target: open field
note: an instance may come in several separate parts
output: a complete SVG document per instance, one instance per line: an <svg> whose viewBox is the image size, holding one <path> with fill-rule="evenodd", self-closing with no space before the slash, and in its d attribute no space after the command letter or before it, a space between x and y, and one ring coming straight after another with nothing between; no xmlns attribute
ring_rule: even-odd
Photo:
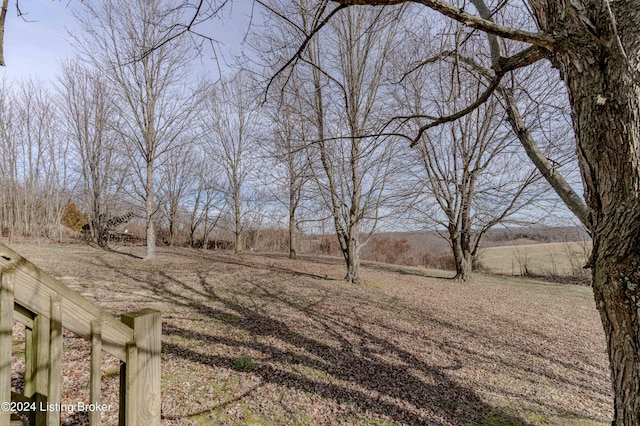
<svg viewBox="0 0 640 426"><path fill-rule="evenodd" d="M550 243L488 247L482 250L481 261L484 268L491 273L510 275L525 275L525 269L531 274L545 276L575 276L579 277L588 275L588 271L582 268L587 262L587 255L590 251L590 243L574 242L555 242Z"/></svg>
<svg viewBox="0 0 640 426"><path fill-rule="evenodd" d="M149 306L163 311L163 419L167 425L336 425L605 425L612 412L604 337L589 287L548 284L532 280L479 275L472 284L446 279L443 272L369 263L363 269L366 285L354 286L341 281L344 271L339 259L316 257L292 262L278 255L247 254L240 257L220 252L159 248L157 260L143 262L144 247L125 247L120 254L80 245L11 245L19 252L114 315ZM87 399L87 371L80 370L89 349L80 339L66 338L64 398L70 402ZM117 389L117 366L105 361L103 391L107 398ZM113 424L117 409L104 416L105 424Z"/></svg>

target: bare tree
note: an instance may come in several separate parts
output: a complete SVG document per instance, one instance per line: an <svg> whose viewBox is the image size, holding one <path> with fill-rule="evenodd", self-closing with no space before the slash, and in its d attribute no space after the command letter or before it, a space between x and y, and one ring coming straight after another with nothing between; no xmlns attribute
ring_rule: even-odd
<svg viewBox="0 0 640 426"><path fill-rule="evenodd" d="M59 89L62 110L66 125L66 132L72 144L82 181L82 188L92 236L100 246L106 243L106 222L104 218L113 216L122 185L121 179L123 175L119 171L122 153L117 152L113 143L116 136L117 114L112 94L105 78L98 70L87 68L76 61L63 64Z"/></svg>
<svg viewBox="0 0 640 426"><path fill-rule="evenodd" d="M602 2L591 0L568 2L557 0L531 0L527 2L526 22L514 22L504 18L499 9L491 9L481 0L471 0L476 10L439 0L425 0L421 4L465 25L488 33L490 64L481 64L476 58L468 58L470 63L475 63L478 73L487 76L491 83L476 101L451 116L433 117L430 123L423 125L413 141L417 141L427 129L472 111L495 93L506 101L509 121L531 159L561 198L589 230L595 243L589 265L592 269L594 295L607 339L614 396L614 425L640 425L640 321L636 301L640 299L640 278L637 272L640 261L640 203L638 199L640 184L640 113L640 77L638 70L640 35L636 30L640 7L636 2ZM511 89L500 87L500 80L513 70L527 66L544 59L548 60L559 70L569 95L579 163L585 190L586 204L559 175L537 146L532 135L527 129ZM357 4L388 5L409 2L405 0L337 0L340 8ZM517 50L505 51L503 38L521 42ZM510 6L510 2L501 2L500 9Z"/></svg>
<svg viewBox="0 0 640 426"><path fill-rule="evenodd" d="M316 139L315 126L309 119L314 107L310 90L304 87L308 74L294 73L276 77L278 90L267 94L262 110L267 120L272 123L270 127L270 138L272 144L262 147L265 154L273 163L268 172L261 176L273 199L287 208L289 259L297 258L297 236L304 221L299 218L304 215L305 193L310 198L308 188L313 172L309 156L308 148ZM294 51L296 43L290 43L299 36L296 21L303 27L311 25L307 20L312 16L311 1L294 1L270 0L256 2L271 12L264 18L269 22L260 30L251 32L249 40L253 52L259 59L264 68L264 77L269 78L276 72Z"/></svg>
<svg viewBox="0 0 640 426"><path fill-rule="evenodd" d="M257 136L258 115L253 102L255 98L251 91L245 76L241 72L231 80L223 80L210 90L205 106L203 117L202 127L205 133L206 147L212 167L218 166L223 170L225 178L224 182L218 189L224 195L231 210L233 226L235 253L239 255L243 250L243 220L248 212L249 194L248 180L252 171L251 157Z"/></svg>
<svg viewBox="0 0 640 426"><path fill-rule="evenodd" d="M197 176L197 170L193 166L196 162L195 148L193 144L182 144L169 152L166 159L160 166L161 184L159 190L159 204L168 226L168 238L167 243L172 246L175 242L180 222L180 212L187 203L189 197L193 196L193 189Z"/></svg>
<svg viewBox="0 0 640 426"><path fill-rule="evenodd" d="M14 104L15 99L12 95L11 91L4 78L0 83L0 175L2 187L0 194L1 212L0 223L2 230L2 237L11 237L16 217L16 213L15 209L16 205L15 199L19 188L16 168L18 155L14 133L14 128L16 117L16 112Z"/></svg>
<svg viewBox="0 0 640 426"><path fill-rule="evenodd" d="M202 241L202 247L206 247L206 243L221 217L221 213L226 207L226 201L223 194L219 191L221 178L221 171L213 167L208 151L196 145L193 161L189 166L194 175L193 185L186 200L185 205L189 212L188 225L188 244L195 249ZM200 235L199 239L195 235Z"/></svg>
<svg viewBox="0 0 640 426"><path fill-rule="evenodd" d="M5 66L4 55L4 28L7 10L8 10L8 0L3 0L2 5L0 9L0 66Z"/></svg>
<svg viewBox="0 0 640 426"><path fill-rule="evenodd" d="M179 21L180 16L169 2L160 2L109 0L100 4L83 3L83 13L77 14L85 35L76 43L82 55L106 76L114 87L119 111L121 136L127 146L134 170L141 187L136 193L144 203L145 213L147 248L146 259L155 258L156 236L154 222L157 210L155 173L158 162L178 141L181 134L190 124L190 118L194 112L192 92L185 83L188 77L189 48L182 40L178 39L170 44L161 44L166 36L166 29Z"/></svg>
<svg viewBox="0 0 640 426"><path fill-rule="evenodd" d="M497 98L493 98L466 115L454 121L447 122L423 132L415 147L417 166L411 168L415 173L415 189L418 199L413 208L426 217L449 242L454 257L457 280L470 279L483 236L493 227L514 217L525 208L537 203L542 211L542 199L549 186L535 185L541 177L533 165L523 166L522 159L525 155L516 137L510 132L505 111ZM456 112L475 100L484 88L485 82L463 67L452 57L423 66L409 74L400 75L398 79L402 82L394 93L397 100L396 111L418 117L431 107L429 99L446 99L446 103L436 106L437 114L445 116ZM400 62L419 61L426 51L450 52L454 49L421 43L421 38L413 40L415 45L397 55ZM464 28L455 27L446 32L451 34L452 44L468 35ZM459 53L467 53L473 44L469 42L457 48ZM408 123L418 127L426 121L417 119ZM417 32L430 32L429 28L417 28ZM521 214L517 222L524 223ZM535 210L530 208L529 215Z"/></svg>
<svg viewBox="0 0 640 426"><path fill-rule="evenodd" d="M331 25L331 32L326 39L318 37L309 43L302 59L308 66L312 83L308 96L312 101L312 120L317 140L310 148L314 163L318 168L314 174L320 196L330 212L347 269L346 280L356 284L362 282L359 268L361 247L376 228L393 167L392 160L396 152L394 144L387 137L371 136L371 131L385 116L383 75L396 37L395 27L402 11L398 9L388 15L361 9L351 9L337 16Z"/></svg>
<svg viewBox="0 0 640 426"><path fill-rule="evenodd" d="M416 147L423 175L418 177L419 184L418 188L426 197L427 209L422 210L432 222L444 228L454 256L457 279L464 280L471 278L474 263L478 255L482 238L490 229L529 206L543 193L544 189L534 190L533 185L540 176L528 167L522 167L522 154L514 145L518 141L510 134L506 133L496 118L497 103L493 102L454 122L448 123L424 133ZM429 210L430 205L437 208Z"/></svg>
<svg viewBox="0 0 640 426"><path fill-rule="evenodd" d="M51 93L33 81L22 82L13 90L3 83L0 87L0 94L3 100L3 109L0 115L0 170L3 182L2 201L2 223L7 235L13 234L37 238L42 237L51 238L60 237L60 218L68 195L66 191L67 167L67 143L60 138L57 118L58 112Z"/></svg>
<svg viewBox="0 0 640 426"><path fill-rule="evenodd" d="M291 41L299 38L300 33L311 34L322 13L323 7L316 8L313 1L301 1L292 2L260 2L276 17L267 38L272 41L271 61L268 70L277 77L270 80L267 88L278 86L282 95L274 97L296 110L300 122L296 125L306 129L300 141L313 168L311 176L316 188L315 199L323 201L324 208L333 220L334 227L347 268L346 280L356 283L362 282L359 270L359 254L362 246L376 227L387 186L394 149L392 144L383 137L370 136L370 131L381 118L383 106L384 90L383 78L395 33L393 28L397 20L361 10L336 15L336 19L321 36L315 38L298 50L300 66L282 74L274 70L284 70L290 63L286 55L292 55Z"/></svg>
<svg viewBox="0 0 640 426"><path fill-rule="evenodd" d="M265 187L270 188L274 198L287 208L289 259L297 259L297 235L299 231L300 221L298 215L299 210L303 205L304 188L310 180L312 171L306 148L308 141L307 131L311 130L308 121L302 113L306 110L300 104L301 93L295 92L273 100L268 105L266 114L272 123L271 132L272 146L266 147L267 155L274 163L269 172L264 177L270 181L270 185L265 182Z"/></svg>

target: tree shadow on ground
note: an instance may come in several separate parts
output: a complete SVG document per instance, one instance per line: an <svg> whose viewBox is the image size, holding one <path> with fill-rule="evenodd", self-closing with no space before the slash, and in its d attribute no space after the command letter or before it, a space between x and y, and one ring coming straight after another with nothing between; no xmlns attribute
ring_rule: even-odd
<svg viewBox="0 0 640 426"><path fill-rule="evenodd" d="M318 395L334 401L354 404L359 410L387 417L398 423L415 425L474 424L529 424L526 420L502 409L485 403L475 390L458 382L451 374L473 359L517 368L524 367L515 363L511 365L501 357L477 351L463 361L456 354L469 349L447 341L437 341L426 335L414 336L424 342L425 349L434 348L441 352L447 362L430 363L387 338L382 338L369 328L366 320L351 312L336 313L315 309L318 305L330 302L331 294L318 292L312 300L260 283L260 274L285 273L309 279L326 279L320 276L268 265L257 265L234 258L217 258L231 265L244 268L260 267L260 272L248 275L240 288L230 291L212 283L208 272L196 271L198 282L186 282L163 271L141 277L129 271L126 267L104 261L104 266L111 268L167 302L249 334L252 338L247 340L185 328L167 321L163 325L164 340L179 337L197 343L186 347L173 341L163 343L163 353L202 365L233 369L235 357L197 351L199 341L203 346L214 344L257 351L265 356L251 372L265 382ZM322 330L327 337L318 339L288 324L274 307L295 313L313 323L315 329ZM427 314L426 320L435 326L448 328L454 333L472 335L477 332ZM320 373L321 378L310 377L293 370L290 366L301 366ZM545 359L548 355L525 349L532 356ZM379 324L400 334L403 330L393 330L393 325ZM567 411L567 415L581 417L580 413ZM273 339L280 341L283 345L270 344ZM548 374L543 371L533 371L541 375ZM534 401L544 407L545 401ZM496 339L496 345L505 343ZM493 336L483 336L490 341Z"/></svg>
<svg viewBox="0 0 640 426"><path fill-rule="evenodd" d="M398 423L414 425L457 424L481 424L490 417L499 418L507 424L526 425L526 421L487 405L480 400L473 390L459 385L448 377L447 371L462 367L456 363L446 367L436 367L427 365L409 353L360 329L348 330L368 342L365 351L351 343L350 339L343 336L339 326L333 326L324 321L331 335L339 340L339 347L330 346L319 340L310 338L291 328L284 322L228 300L212 294L213 298L238 314L242 319L233 324L252 335L279 339L300 350L284 350L257 340L248 342L227 337L214 336L166 324L163 331L166 336L178 336L196 341L254 350L266 355L269 362L258 362L251 372L260 377L261 381L316 394L324 398L355 404L361 411L379 414L391 418ZM204 354L196 350L171 343L163 345L163 351L195 363L233 369L235 357ZM301 366L318 371L330 376L331 380L316 380L282 366ZM228 314L214 309L207 312L210 317L229 320ZM385 362L379 355L395 355L406 362L400 363Z"/></svg>
<svg viewBox="0 0 640 426"><path fill-rule="evenodd" d="M135 255L135 254L128 252L122 251L107 245L102 246L100 245L95 245L104 251L108 252L125 256L135 259L143 259L143 257Z"/></svg>

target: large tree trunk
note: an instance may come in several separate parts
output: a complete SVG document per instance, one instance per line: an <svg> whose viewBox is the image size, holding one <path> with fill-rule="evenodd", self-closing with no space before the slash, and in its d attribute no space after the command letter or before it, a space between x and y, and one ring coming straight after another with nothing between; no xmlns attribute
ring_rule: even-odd
<svg viewBox="0 0 640 426"><path fill-rule="evenodd" d="M170 246L174 246L177 230L177 211L178 207L172 202L170 203L169 224L169 236L167 244Z"/></svg>
<svg viewBox="0 0 640 426"><path fill-rule="evenodd" d="M455 224L450 226L449 235L450 237L456 273L454 279L461 281L467 281L472 279L473 265L473 255L467 238L455 229Z"/></svg>
<svg viewBox="0 0 640 426"><path fill-rule="evenodd" d="M360 249L358 241L359 235L351 235L348 240L347 250L343 250L344 260L345 258L347 269L347 273L345 277L345 280L351 283L356 284L362 284L363 282L361 277L359 268L360 264L360 258L359 249Z"/></svg>
<svg viewBox="0 0 640 426"><path fill-rule="evenodd" d="M614 396L614 420L611 425L640 425L640 323L639 319L640 313L640 275L638 269L640 258L638 249L623 254L624 251L605 255L605 249L599 248L595 254L595 262L593 267L594 295L606 335ZM608 249L615 249L615 240L609 240Z"/></svg>
<svg viewBox="0 0 640 426"><path fill-rule="evenodd" d="M600 314L606 337L615 399L614 404L615 415L613 424L617 426L640 425L640 109L640 88L634 80L639 78L635 65L630 64L615 44L609 48L587 43L578 50L574 39L572 50L555 55L556 63L566 81L570 96L580 165L584 183L586 201L591 211L591 231L594 245L591 262L595 302ZM632 44L627 43L629 58L637 59L640 40ZM633 27L634 39L640 39L640 34ZM630 65L634 69L632 78L629 72Z"/></svg>
<svg viewBox="0 0 640 426"><path fill-rule="evenodd" d="M469 251L465 251L459 248L457 250L455 247L453 251L454 255L454 260L456 272L454 279L461 281L469 281L472 279L473 265L473 257Z"/></svg>
<svg viewBox="0 0 640 426"><path fill-rule="evenodd" d="M594 295L606 335L614 394L615 425L640 425L640 210L639 206L640 184L640 112L638 101L640 94L636 86L615 81L621 70L594 68L589 72L591 79L577 73L570 79L579 149L588 205L592 211L593 256L591 261Z"/></svg>

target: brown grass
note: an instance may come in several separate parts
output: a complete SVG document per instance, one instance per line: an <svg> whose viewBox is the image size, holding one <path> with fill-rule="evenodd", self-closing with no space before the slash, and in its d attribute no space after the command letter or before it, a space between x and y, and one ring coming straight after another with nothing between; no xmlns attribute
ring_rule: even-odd
<svg viewBox="0 0 640 426"><path fill-rule="evenodd" d="M484 268L491 273L510 275L521 275L525 267L531 274L543 276L587 276L589 272L582 267L588 262L584 252L590 252L590 243L574 242L551 243L489 247L482 250L481 261Z"/></svg>
<svg viewBox="0 0 640 426"><path fill-rule="evenodd" d="M224 253L182 249L159 249L157 261L143 261L134 256L143 256L143 248L127 247L119 254L79 245L51 246L20 245L15 249L114 315L146 306L163 310L163 420L168 425L291 425L339 424L344 425L604 425L612 412L604 338L589 288L551 284L528 280L480 276L472 283L459 283L425 269L369 264L363 268L366 285L354 286L341 281L344 271L339 259L316 257L291 262L282 256L253 254L238 257ZM84 399L85 372L72 360L65 369L65 398ZM68 347L68 358L86 358L87 348L75 340ZM115 393L117 376L103 381L104 393ZM105 416L106 424L113 424L118 413ZM102 371L114 371L110 364Z"/></svg>

